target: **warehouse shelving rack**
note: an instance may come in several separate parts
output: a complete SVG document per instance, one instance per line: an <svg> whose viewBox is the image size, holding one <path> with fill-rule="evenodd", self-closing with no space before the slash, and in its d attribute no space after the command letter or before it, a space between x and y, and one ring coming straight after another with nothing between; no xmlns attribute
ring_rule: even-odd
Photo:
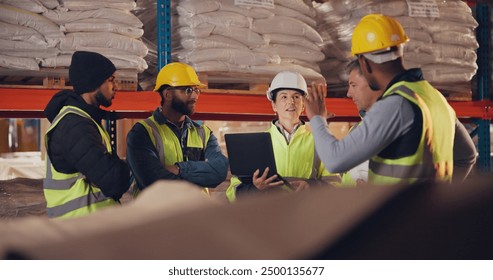
<svg viewBox="0 0 493 280"><path fill-rule="evenodd" d="M480 26L478 30L478 40L481 46L478 52L478 60L479 68L477 76L478 86L478 99L473 101L450 101L458 116L463 122L473 122L477 124L477 128L473 133L478 135L479 158L478 163L481 172L491 172L490 155L490 138L489 129L493 116L493 103L490 99L491 91L491 71L489 67L490 35L490 9L488 5L476 3L476 13ZM269 121L274 117L271 106L262 95L242 94L223 94L208 88L200 97L194 119L207 120L258 121ZM44 118L43 109L49 100L59 89L9 88L0 88L0 118ZM115 120L125 118L138 119L147 118L159 103L159 95L153 92L141 91L134 92L128 91L119 91L114 101L113 105L108 109L112 111L111 117L107 120L108 131L113 135L113 143L116 144L116 129ZM161 67L171 61L170 0L157 0L158 34L158 66ZM350 99L340 98L326 98L327 109L336 114L332 121L359 121L359 116L356 108Z"/></svg>
<svg viewBox="0 0 493 280"><path fill-rule="evenodd" d="M490 8L487 4L481 3L477 3L475 7L476 11L476 18L479 24L477 30L477 38L479 45L477 62L478 66L477 79L477 95L476 99L481 101L486 100L491 100L491 90L492 92L491 81L490 55L491 47L491 13ZM486 117L476 119L475 122L477 124L478 144L479 155L477 165L482 172L491 172L490 124L491 122L491 115L484 116ZM488 112L491 108L487 108Z"/></svg>

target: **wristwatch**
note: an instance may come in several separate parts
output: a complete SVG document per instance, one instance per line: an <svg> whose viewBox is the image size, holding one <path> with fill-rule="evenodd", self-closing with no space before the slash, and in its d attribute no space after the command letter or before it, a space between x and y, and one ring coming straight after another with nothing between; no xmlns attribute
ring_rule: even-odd
<svg viewBox="0 0 493 280"><path fill-rule="evenodd" d="M177 167L178 173L177 175L180 175L181 171L181 169L177 161L174 165Z"/></svg>

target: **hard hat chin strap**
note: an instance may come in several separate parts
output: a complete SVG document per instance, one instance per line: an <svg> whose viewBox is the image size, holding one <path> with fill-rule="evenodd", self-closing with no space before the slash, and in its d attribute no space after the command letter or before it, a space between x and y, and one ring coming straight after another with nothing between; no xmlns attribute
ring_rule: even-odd
<svg viewBox="0 0 493 280"><path fill-rule="evenodd" d="M403 45L400 45L394 50L389 49L384 51L379 50L381 51L371 53L367 53L363 54L364 57L373 62L379 64L395 60L398 58L403 56Z"/></svg>

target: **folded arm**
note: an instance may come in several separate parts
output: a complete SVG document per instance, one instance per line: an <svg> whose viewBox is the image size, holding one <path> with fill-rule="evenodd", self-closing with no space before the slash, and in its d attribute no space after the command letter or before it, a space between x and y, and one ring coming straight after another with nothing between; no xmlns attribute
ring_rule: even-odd
<svg viewBox="0 0 493 280"><path fill-rule="evenodd" d="M222 152L218 144L217 138L211 133L210 137L207 143L205 151L205 161L189 161L179 162L180 172L179 177L204 187L214 188L226 180L228 168L228 160Z"/></svg>

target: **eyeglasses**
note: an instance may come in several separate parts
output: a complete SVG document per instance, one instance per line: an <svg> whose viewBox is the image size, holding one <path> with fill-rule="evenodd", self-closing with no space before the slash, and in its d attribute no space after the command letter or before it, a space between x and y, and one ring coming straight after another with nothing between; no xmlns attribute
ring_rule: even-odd
<svg viewBox="0 0 493 280"><path fill-rule="evenodd" d="M194 92L198 95L202 92L199 90L201 89L188 86L181 86L177 87L171 87L168 89L173 90L178 90L185 93L185 95L190 96Z"/></svg>

